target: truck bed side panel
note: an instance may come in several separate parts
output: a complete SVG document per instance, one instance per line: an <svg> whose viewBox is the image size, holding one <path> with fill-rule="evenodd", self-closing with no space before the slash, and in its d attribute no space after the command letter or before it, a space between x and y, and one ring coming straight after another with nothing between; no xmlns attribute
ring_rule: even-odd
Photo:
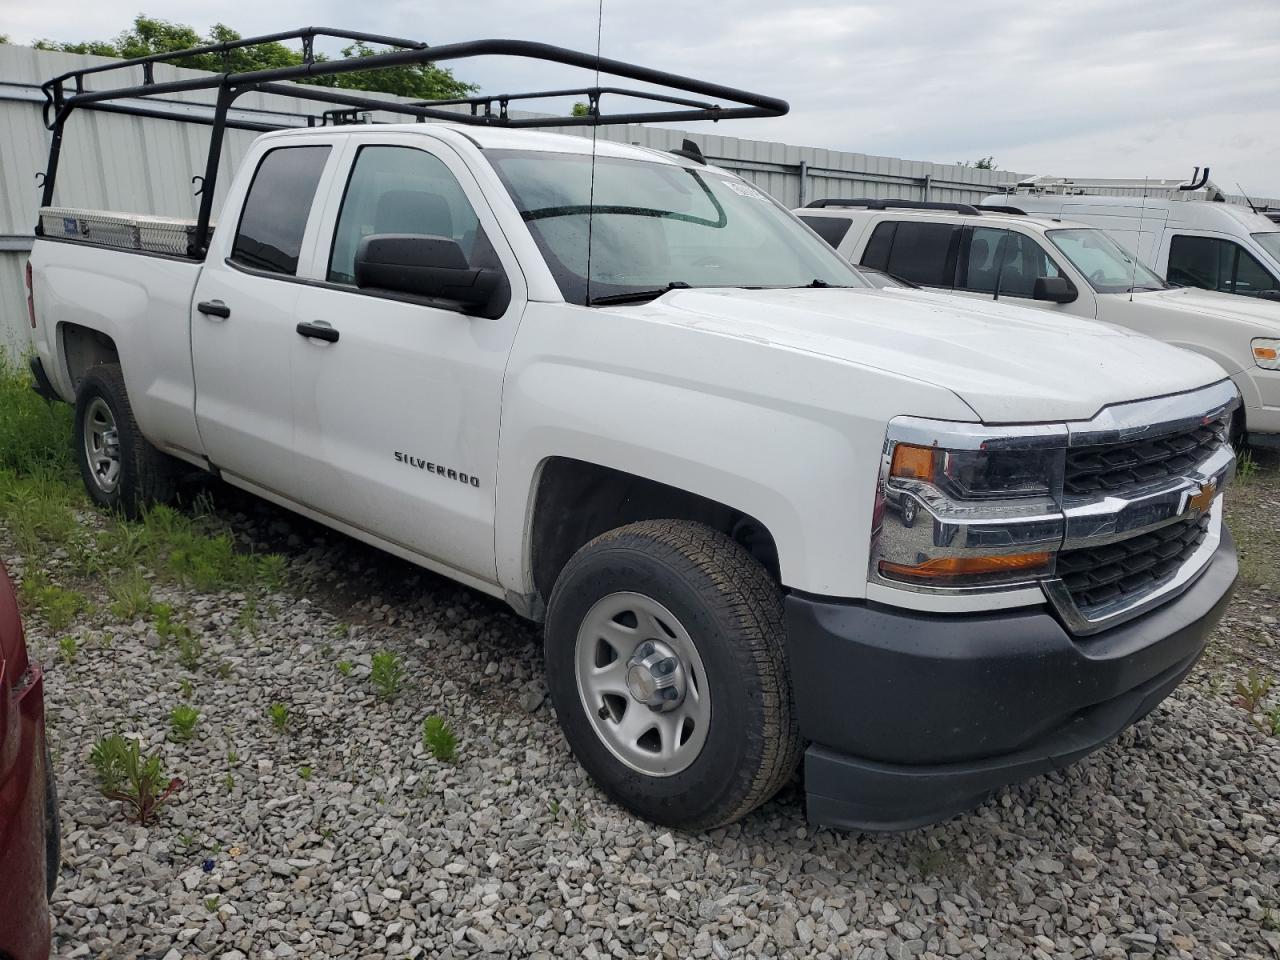
<svg viewBox="0 0 1280 960"><path fill-rule="evenodd" d="M37 239L31 257L38 325L35 335L36 349L54 386L63 399L73 403L75 394L66 349L66 332L71 324L102 333L114 341L135 415L142 432L158 447L197 456L201 450L194 414L195 397L190 348L191 299L201 267L199 262L109 249L85 244Z"/></svg>

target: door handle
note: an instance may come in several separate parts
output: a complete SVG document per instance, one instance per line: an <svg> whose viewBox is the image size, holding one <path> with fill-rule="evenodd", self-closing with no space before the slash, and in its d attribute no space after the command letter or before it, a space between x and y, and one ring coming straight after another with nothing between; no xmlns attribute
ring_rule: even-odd
<svg viewBox="0 0 1280 960"><path fill-rule="evenodd" d="M323 321L314 322L299 322L296 327L296 331L300 336L332 343L339 341L339 332L329 324Z"/></svg>
<svg viewBox="0 0 1280 960"><path fill-rule="evenodd" d="M230 309L222 300L213 300L197 303L197 310L202 314L209 317L221 319L227 319L230 315Z"/></svg>

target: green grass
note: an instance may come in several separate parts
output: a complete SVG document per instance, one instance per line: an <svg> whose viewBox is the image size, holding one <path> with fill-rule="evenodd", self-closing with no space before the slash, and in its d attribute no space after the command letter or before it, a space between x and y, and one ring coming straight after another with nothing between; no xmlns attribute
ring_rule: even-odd
<svg viewBox="0 0 1280 960"><path fill-rule="evenodd" d="M185 704L174 706L170 714L170 724L172 737L177 742L186 742L193 738L199 719L199 712L194 708Z"/></svg>
<svg viewBox="0 0 1280 960"><path fill-rule="evenodd" d="M23 582L20 593L24 606L41 617L51 630L58 631L66 628L76 617L89 609L89 601L81 594L53 583L41 572L29 574Z"/></svg>
<svg viewBox="0 0 1280 960"><path fill-rule="evenodd" d="M78 652L78 640L73 636L64 636L58 641L60 654L65 665L71 666L76 659Z"/></svg>
<svg viewBox="0 0 1280 960"><path fill-rule="evenodd" d="M136 568L128 573L116 578L109 583L108 591L112 599L110 610L113 616L120 620L131 622L151 612L152 608L152 598L150 584L140 571Z"/></svg>
<svg viewBox="0 0 1280 960"><path fill-rule="evenodd" d="M58 549L65 550L72 570L88 577L113 571L136 571L141 564L161 578L204 590L235 589L250 592L279 587L285 570L281 556L248 552L236 544L227 526L212 515L207 497L199 497L189 512L157 505L135 524L98 510L85 493L72 453L73 409L67 404L45 402L31 390L29 374L0 359L0 518L22 556L41 562ZM113 614L124 620L144 612L143 579L135 572L120 574L111 585ZM103 522L87 526L81 518L97 511Z"/></svg>
<svg viewBox="0 0 1280 960"><path fill-rule="evenodd" d="M271 704L268 711L268 715L273 726L277 731L282 733L286 731L289 725L290 720L288 707L282 703L276 702Z"/></svg>
<svg viewBox="0 0 1280 960"><path fill-rule="evenodd" d="M434 757L443 762L451 762L455 759L458 742L457 736L450 728L444 718L438 715L430 715L423 721L422 736L423 747Z"/></svg>
<svg viewBox="0 0 1280 960"><path fill-rule="evenodd" d="M371 661L370 681L378 698L382 700L392 700L398 692L405 676L405 672L400 658L392 652L384 650L373 654Z"/></svg>

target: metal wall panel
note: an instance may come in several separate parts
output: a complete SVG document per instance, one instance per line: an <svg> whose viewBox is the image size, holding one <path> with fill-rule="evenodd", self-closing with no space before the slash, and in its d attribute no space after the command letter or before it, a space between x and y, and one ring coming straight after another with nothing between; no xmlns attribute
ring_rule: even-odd
<svg viewBox="0 0 1280 960"><path fill-rule="evenodd" d="M678 147L686 137L694 140L711 162L741 174L791 208L815 199L863 197L975 202L995 191L997 183L1025 178L1026 174L930 163L663 128L626 125L601 128L599 137L666 150ZM203 172L209 133L208 126L87 111L74 114L67 128L56 188L59 203L149 214L194 217L197 206L190 177ZM107 60L0 44L0 345L12 352L29 344L22 275L39 201L34 175L45 167L49 136L41 120L39 83L64 71ZM216 212L235 168L254 138L252 131L227 130L215 198ZM289 97L251 93L237 101L237 109L277 111L295 115L319 110L316 104ZM169 103L213 104L213 91L195 91L170 96ZM156 82L196 75L194 71L156 65ZM590 137L590 129L566 126L560 132ZM1255 202L1280 206L1280 201L1255 198ZM131 82L142 82L140 67Z"/></svg>

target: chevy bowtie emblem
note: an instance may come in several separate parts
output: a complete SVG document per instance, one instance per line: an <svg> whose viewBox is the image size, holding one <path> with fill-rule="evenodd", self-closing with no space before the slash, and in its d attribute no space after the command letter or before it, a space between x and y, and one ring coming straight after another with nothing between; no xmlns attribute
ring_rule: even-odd
<svg viewBox="0 0 1280 960"><path fill-rule="evenodd" d="M1210 480L1200 485L1198 491L1190 495L1187 504L1187 509L1193 509L1198 513L1203 513L1209 510L1217 491L1217 480Z"/></svg>

